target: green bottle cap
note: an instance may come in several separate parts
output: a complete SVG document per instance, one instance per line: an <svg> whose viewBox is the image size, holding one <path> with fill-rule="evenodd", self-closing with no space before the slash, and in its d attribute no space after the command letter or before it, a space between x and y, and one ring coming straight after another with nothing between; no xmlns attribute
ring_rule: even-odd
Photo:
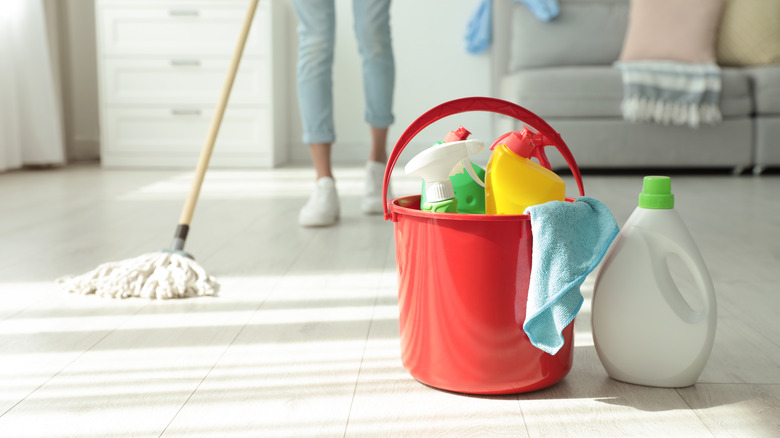
<svg viewBox="0 0 780 438"><path fill-rule="evenodd" d="M643 189L639 196L638 206L642 208L653 209L674 209L674 196L671 191L671 181L670 177L664 176L645 176L643 182Z"/></svg>

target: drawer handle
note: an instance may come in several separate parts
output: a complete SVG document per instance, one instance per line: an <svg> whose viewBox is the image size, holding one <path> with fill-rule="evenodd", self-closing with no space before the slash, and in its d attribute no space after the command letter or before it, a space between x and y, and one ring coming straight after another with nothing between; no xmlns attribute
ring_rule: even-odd
<svg viewBox="0 0 780 438"><path fill-rule="evenodd" d="M196 67L201 65L201 64L200 60L196 59L171 59L169 63L173 66L179 67L184 66L194 66Z"/></svg>
<svg viewBox="0 0 780 438"><path fill-rule="evenodd" d="M200 116L201 114L201 110L199 109L172 109L171 111L172 115L177 116Z"/></svg>
<svg viewBox="0 0 780 438"><path fill-rule="evenodd" d="M195 9L171 9L169 10L169 14L170 16L181 17L195 17L199 16L199 10Z"/></svg>

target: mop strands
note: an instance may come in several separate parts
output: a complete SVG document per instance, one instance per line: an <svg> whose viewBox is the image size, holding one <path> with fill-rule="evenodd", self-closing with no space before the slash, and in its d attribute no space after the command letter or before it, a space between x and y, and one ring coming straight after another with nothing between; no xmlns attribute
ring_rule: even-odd
<svg viewBox="0 0 780 438"><path fill-rule="evenodd" d="M219 289L219 283L200 266L191 255L183 250L185 241L190 226L179 224L176 229L170 249L165 249L122 261L105 263L82 275L63 277L56 280L66 292L86 295L95 294L102 297L119 298L137 297L155 299L166 299L216 295Z"/></svg>
<svg viewBox="0 0 780 438"><path fill-rule="evenodd" d="M202 267L185 253L165 250L122 261L104 263L93 270L78 276L62 277L56 281L68 292L86 295L93 294L104 297L117 298L137 297L155 299L166 299L216 295L219 289L219 284L213 276L207 274Z"/></svg>

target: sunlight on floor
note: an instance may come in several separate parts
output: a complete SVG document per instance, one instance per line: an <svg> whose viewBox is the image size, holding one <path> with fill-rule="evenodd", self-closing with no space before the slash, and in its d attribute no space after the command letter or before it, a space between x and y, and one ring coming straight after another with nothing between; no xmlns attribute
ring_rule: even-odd
<svg viewBox="0 0 780 438"><path fill-rule="evenodd" d="M589 329L587 332L574 332L574 344L575 348L580 347L590 347L594 345L593 336L592 338L592 334Z"/></svg>
<svg viewBox="0 0 780 438"><path fill-rule="evenodd" d="M381 319L392 320L397 318L397 305L376 306L326 307L262 310L262 319L253 323L260 325L272 325L329 322L365 321ZM223 327L233 325L243 317L253 314L254 310L219 312L209 311L205 314L195 311L182 314L139 314L117 330L130 330L137 329L150 330L180 328ZM46 317L46 326L58 327L56 333L81 332L87 327L91 330L112 330L116 328L116 316L106 315L102 316L56 317ZM40 318L17 318L3 323L3 334L8 335L43 333L47 330L42 326ZM373 307L373 314L369 309Z"/></svg>
<svg viewBox="0 0 780 438"><path fill-rule="evenodd" d="M261 310L262 314L262 320L257 324L295 324L325 322L339 322L369 320L395 320L398 316L397 306L393 305L375 306L372 314L366 313L366 307L336 307L301 309L273 310Z"/></svg>
<svg viewBox="0 0 780 438"><path fill-rule="evenodd" d="M306 168L284 168L280 169L248 171L230 170L212 170L205 178L200 195L204 199L273 199L281 197L307 197L311 192L314 183L313 170ZM192 173L180 173L170 178L152 183L119 197L120 200L146 200L179 199L188 193L192 184L193 177ZM335 173L339 194L343 196L358 196L363 195L364 169L357 167L336 168ZM403 170L395 170L391 180L391 187L396 195L402 195L419 193L420 181L418 177L404 175Z"/></svg>

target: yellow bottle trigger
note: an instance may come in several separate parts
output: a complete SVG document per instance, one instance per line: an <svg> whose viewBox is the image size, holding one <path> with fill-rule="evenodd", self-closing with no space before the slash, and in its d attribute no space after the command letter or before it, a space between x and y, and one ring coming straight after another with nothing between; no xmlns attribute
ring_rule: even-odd
<svg viewBox="0 0 780 438"><path fill-rule="evenodd" d="M565 183L556 173L530 159L535 148L544 146L545 136L523 128L523 130L511 132L499 138L491 147L492 153L487 165L485 181L486 185L485 194L486 214L522 215L527 207L555 200L561 201L565 200Z"/></svg>

